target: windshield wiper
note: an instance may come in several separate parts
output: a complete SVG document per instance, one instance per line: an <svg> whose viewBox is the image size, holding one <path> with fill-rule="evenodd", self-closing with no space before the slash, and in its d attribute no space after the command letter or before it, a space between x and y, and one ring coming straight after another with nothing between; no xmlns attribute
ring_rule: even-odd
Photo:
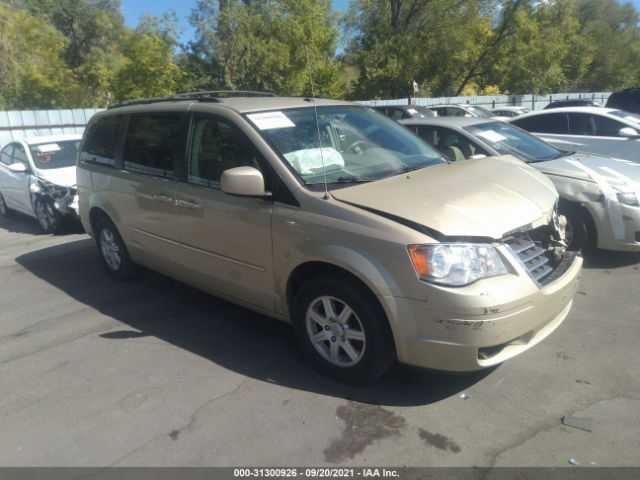
<svg viewBox="0 0 640 480"><path fill-rule="evenodd" d="M371 181L369 180L360 179L360 178L356 176L342 176L328 183L365 183Z"/></svg>

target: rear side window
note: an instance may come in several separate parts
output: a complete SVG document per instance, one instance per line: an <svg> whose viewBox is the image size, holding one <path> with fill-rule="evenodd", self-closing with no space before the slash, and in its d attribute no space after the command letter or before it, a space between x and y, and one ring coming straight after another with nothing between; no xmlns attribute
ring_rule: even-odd
<svg viewBox="0 0 640 480"><path fill-rule="evenodd" d="M81 160L85 162L96 163L106 165L115 166L115 161L118 142L122 131L124 117L121 115L101 118L91 124L85 136L85 140Z"/></svg>
<svg viewBox="0 0 640 480"><path fill-rule="evenodd" d="M568 133L568 128L567 115L564 113L555 113L553 114L540 115L532 117L519 119L512 121L513 124L527 131L540 133L563 134Z"/></svg>
<svg viewBox="0 0 640 480"><path fill-rule="evenodd" d="M181 114L154 114L152 115L132 115L129 120L125 141L124 154L124 169L136 173L175 179L175 167L177 158L181 119Z"/></svg>

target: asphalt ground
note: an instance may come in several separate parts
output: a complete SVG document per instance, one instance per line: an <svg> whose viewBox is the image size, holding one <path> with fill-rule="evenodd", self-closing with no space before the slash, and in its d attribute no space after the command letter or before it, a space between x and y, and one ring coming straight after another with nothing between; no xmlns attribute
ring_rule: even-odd
<svg viewBox="0 0 640 480"><path fill-rule="evenodd" d="M340 385L317 374L304 363L290 327L148 271L134 282L118 283L102 271L93 239L74 231L55 236L39 234L35 220L19 216L0 220L0 466L341 466L568 466L571 458L580 465L640 466L640 255L594 252L586 253L580 288L568 318L550 337L520 356L496 368L476 374L442 375L397 366L373 384L356 387ZM563 415L590 419L592 433L561 424Z"/></svg>

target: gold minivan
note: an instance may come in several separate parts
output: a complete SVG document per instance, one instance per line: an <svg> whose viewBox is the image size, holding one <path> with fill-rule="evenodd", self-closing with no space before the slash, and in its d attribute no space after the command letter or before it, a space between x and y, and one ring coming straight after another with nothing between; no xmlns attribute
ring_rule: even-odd
<svg viewBox="0 0 640 480"><path fill-rule="evenodd" d="M570 311L583 259L565 249L557 212L558 195L551 182L535 169L508 156L448 163L442 156L402 126L368 108L353 103L320 99L211 92L123 103L94 116L87 127L79 155L77 173L80 215L86 231L95 237L104 266L116 279L130 278L140 264L238 304L292 324L306 357L320 370L340 380L361 382L377 378L395 361L425 368L461 372L494 366L530 348L558 327Z"/></svg>

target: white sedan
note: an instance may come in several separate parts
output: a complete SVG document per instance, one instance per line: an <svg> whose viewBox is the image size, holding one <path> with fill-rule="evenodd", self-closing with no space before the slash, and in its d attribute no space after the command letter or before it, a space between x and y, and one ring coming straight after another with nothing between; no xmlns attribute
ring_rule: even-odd
<svg viewBox="0 0 640 480"><path fill-rule="evenodd" d="M640 115L619 110L597 107L567 107L533 112L511 119L511 123L525 130L535 134L562 150L592 153L620 158L640 163Z"/></svg>
<svg viewBox="0 0 640 480"><path fill-rule="evenodd" d="M28 215L37 219L42 230L47 233L55 233L59 231L65 218L69 217L77 220L76 165L76 159L81 139L81 135L56 135L29 138L9 143L0 152L0 217L8 216L15 211Z"/></svg>

